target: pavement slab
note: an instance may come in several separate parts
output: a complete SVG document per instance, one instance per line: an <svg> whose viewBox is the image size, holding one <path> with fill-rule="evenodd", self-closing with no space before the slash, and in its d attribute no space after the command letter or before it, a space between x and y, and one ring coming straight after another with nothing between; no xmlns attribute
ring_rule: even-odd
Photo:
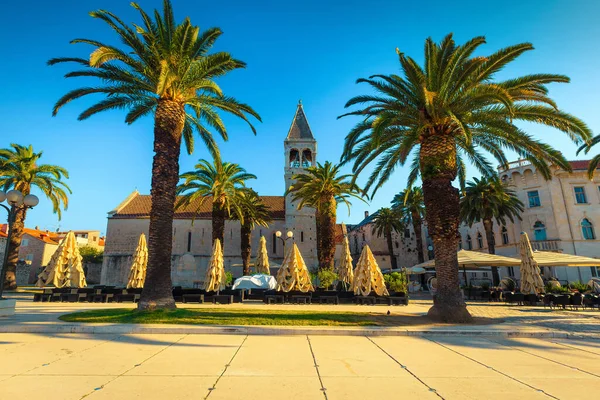
<svg viewBox="0 0 600 400"><path fill-rule="evenodd" d="M207 396L215 381L214 377L170 376L120 376L107 384L99 390L95 390L88 395L85 399L95 400L138 399L142 400L155 399L183 400L198 399L203 399Z"/></svg>
<svg viewBox="0 0 600 400"><path fill-rule="evenodd" d="M377 399L440 399L435 393L416 379L411 377L338 377L328 376L323 378L323 384L326 389L327 400L354 400Z"/></svg>
<svg viewBox="0 0 600 400"><path fill-rule="evenodd" d="M260 376L283 377L317 377L315 365L306 336L248 336L243 346L232 361L224 376Z"/></svg>
<svg viewBox="0 0 600 400"><path fill-rule="evenodd" d="M18 400L29 400L40 397L46 400L73 400L80 399L87 394L93 392L100 387L114 378L109 376L89 376L81 375L74 379L70 377L60 376L44 376L23 375L16 376L2 382L1 393L3 399Z"/></svg>
<svg viewBox="0 0 600 400"><path fill-rule="evenodd" d="M366 337L311 336L310 341L320 373L322 377L365 377L408 377L408 373L390 357L380 350Z"/></svg>
<svg viewBox="0 0 600 400"><path fill-rule="evenodd" d="M194 376L220 376L244 340L244 336L238 335L186 335L180 340L126 373L127 376L139 375L144 376L167 376L175 374L183 376L187 375Z"/></svg>
<svg viewBox="0 0 600 400"><path fill-rule="evenodd" d="M301 400L327 400L321 389L321 385L316 373L314 377L257 376L224 376L218 382L207 398L209 400L228 400L251 399L273 399L282 400L286 399Z"/></svg>

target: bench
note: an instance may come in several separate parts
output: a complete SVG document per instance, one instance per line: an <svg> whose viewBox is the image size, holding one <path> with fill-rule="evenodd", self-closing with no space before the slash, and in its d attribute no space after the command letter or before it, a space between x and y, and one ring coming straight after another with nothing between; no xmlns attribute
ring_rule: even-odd
<svg viewBox="0 0 600 400"><path fill-rule="evenodd" d="M290 302L293 304L310 304L311 302L311 296L309 295L291 295L290 298Z"/></svg>
<svg viewBox="0 0 600 400"><path fill-rule="evenodd" d="M277 303L284 304L285 302L285 296L283 295L275 294L271 294L269 295L265 295L264 299L266 304L274 304L272 303L279 304Z"/></svg>
<svg viewBox="0 0 600 400"><path fill-rule="evenodd" d="M318 298L320 304L339 304L339 297L336 295L320 295Z"/></svg>
<svg viewBox="0 0 600 400"><path fill-rule="evenodd" d="M377 298L374 296L355 296L355 302L356 304L365 305L365 304L370 305L375 305L377 301Z"/></svg>
<svg viewBox="0 0 600 400"><path fill-rule="evenodd" d="M212 296L212 300L213 304L219 303L220 304L232 304L234 301L234 295L228 294L214 294L216 295Z"/></svg>

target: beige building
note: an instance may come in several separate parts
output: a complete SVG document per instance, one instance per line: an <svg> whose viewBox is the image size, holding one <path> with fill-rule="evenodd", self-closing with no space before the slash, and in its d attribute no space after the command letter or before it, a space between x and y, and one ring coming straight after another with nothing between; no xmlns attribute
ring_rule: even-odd
<svg viewBox="0 0 600 400"><path fill-rule="evenodd" d="M77 243L79 247L88 246L103 250L105 241L104 237L100 236L100 231L96 230L77 230L73 231ZM68 232L57 232L56 235L62 240L66 236Z"/></svg>
<svg viewBox="0 0 600 400"><path fill-rule="evenodd" d="M557 168L553 169L553 178L547 182L528 161L517 161L510 164L508 169L499 169L500 178L511 186L525 206L525 210L521 216L522 220L502 226L495 224L494 229L496 249L497 254L518 257L519 251L518 247L520 232L526 232L530 238L532 247L536 250L560 252L596 258L600 258L600 241L598 237L600 226L600 173L591 182L587 176L588 161L571 161L573 172L568 173ZM471 227L461 226L461 246L465 249L487 251L487 244L482 224L478 223ZM576 268L556 267L552 273L561 281L576 281L587 282L592 276L598 276L597 268L587 267ZM518 279L520 275L519 268L500 268L500 276L512 276Z"/></svg>
<svg viewBox="0 0 600 400"><path fill-rule="evenodd" d="M393 254L390 255L386 239L383 235L379 237L373 231L373 224L372 220L376 213L370 214L365 210L365 218L358 224L348 226L348 233L350 248L354 262L357 261L364 245L368 244L372 251L379 265L382 270L391 269L391 257L396 257L398 268L411 267L418 263L418 259L415 234L412 226L407 226L404 232L396 233L398 232L392 232ZM430 252L427 250L429 241L425 224L422 231L423 239L423 249L425 261L429 260Z"/></svg>
<svg viewBox="0 0 600 400"><path fill-rule="evenodd" d="M505 256L519 257L518 245L521 231L527 232L534 250L561 252L596 258L600 258L600 242L598 238L600 226L600 173L591 182L587 177L588 161L571 161L573 172L570 173L554 168L552 180L546 181L528 161L518 161L510 164L508 169L499 169L501 179L511 185L525 206L521 221L509 222L506 226L494 225L496 253ZM372 233L372 217L366 211L365 219L356 225L349 225L349 239L353 257L357 257L365 244L369 244L382 270L391 267L390 256L385 238L379 237ZM403 234L393 233L394 254L400 267L408 267L417 264L416 246L413 229L409 226ZM460 228L461 239L459 247L472 250L488 252L488 248L482 223L477 223L470 227L462 224ZM560 281L576 281L587 282L592 276L600 276L600 271L591 267L572 268L556 267L551 271ZM480 270L467 272L467 281L474 283L492 282L491 271ZM426 260L433 258L431 243L424 223L423 230L424 256ZM499 268L501 277L510 276L518 280L520 276L519 268ZM459 278L464 281L462 270Z"/></svg>
<svg viewBox="0 0 600 400"><path fill-rule="evenodd" d="M141 233L148 235L151 200L150 195L142 195L135 191L113 210L109 212L106 234L106 241L101 279L102 284L124 285L127 281L131 259ZM196 214L198 203L176 210L173 224L172 279L175 285L191 286L203 280L212 249L211 199L207 199ZM275 236L279 230L285 239L287 231L293 232L293 238L286 243L296 242L309 268L317 268L315 211L311 209L297 210L297 204L291 200L291 196L260 196L270 209L273 222L268 228L258 227L252 233L252 259L256 256L260 236L265 236L270 260L277 264L281 263L284 254L283 241ZM308 124L302 105L299 104L284 142L284 157L283 174L285 185L281 187L281 194L291 184L293 174L300 173L307 167L316 165L317 143ZM225 227L224 250L225 269L240 277L242 271L240 232L240 225L238 221L226 221Z"/></svg>

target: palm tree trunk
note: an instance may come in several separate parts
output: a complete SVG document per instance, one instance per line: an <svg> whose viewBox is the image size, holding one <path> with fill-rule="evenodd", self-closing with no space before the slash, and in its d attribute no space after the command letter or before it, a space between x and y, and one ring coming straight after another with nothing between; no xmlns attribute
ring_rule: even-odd
<svg viewBox="0 0 600 400"><path fill-rule="evenodd" d="M493 219L483 219L484 228L486 235L486 239L488 246L488 250L489 254L495 254L495 239L493 231ZM499 285L500 279L498 269L498 267L492 267L493 286Z"/></svg>
<svg viewBox="0 0 600 400"><path fill-rule="evenodd" d="M334 196L325 196L320 199L321 205L321 210L318 214L319 222L319 240L321 243L319 255L319 269L334 269L335 243L336 210L337 206Z"/></svg>
<svg viewBox="0 0 600 400"><path fill-rule="evenodd" d="M22 207L17 210L12 228L12 232L10 240L8 244L8 256L4 279L4 289L13 290L17 289L16 274L16 266L18 262L19 254L24 227L24 223L26 215L26 207ZM22 194L29 194L28 192Z"/></svg>
<svg viewBox="0 0 600 400"><path fill-rule="evenodd" d="M176 308L172 294L171 267L174 205L176 200L176 186L179 180L179 160L181 144L181 135L185 120L184 104L170 100L160 100L155 115L154 138L154 149L155 155L153 161L151 189L151 203L148 250L149 254L145 284L138 305L138 309L143 310L161 308Z"/></svg>
<svg viewBox="0 0 600 400"><path fill-rule="evenodd" d="M241 254L243 266L243 275L250 275L251 271L250 269L251 255L251 226L245 225L241 225Z"/></svg>
<svg viewBox="0 0 600 400"><path fill-rule="evenodd" d="M388 250L390 256L391 268L395 270L395 269L399 268L397 266L397 261L394 255L393 249L392 234L391 230L387 229L385 233L386 238L387 242Z"/></svg>
<svg viewBox="0 0 600 400"><path fill-rule="evenodd" d="M426 211L426 217L430 235L433 241L437 281L437 289L433 306L428 312L428 316L435 320L460 323L469 322L473 319L467 309L459 285L459 274L457 254L459 217L459 191L451 184L457 175L456 154L456 147L453 137L444 132L435 132L435 134L427 138L422 142L420 150L420 165Z"/></svg>
<svg viewBox="0 0 600 400"><path fill-rule="evenodd" d="M416 243L418 259L419 264L424 262L424 252L423 248L422 229L422 220L420 214L414 213L412 217L413 224L413 228L415 233L416 239Z"/></svg>
<svg viewBox="0 0 600 400"><path fill-rule="evenodd" d="M212 218L212 238L213 244L216 239L220 240L222 246L224 246L224 235L225 221L226 211L223 206L213 201Z"/></svg>

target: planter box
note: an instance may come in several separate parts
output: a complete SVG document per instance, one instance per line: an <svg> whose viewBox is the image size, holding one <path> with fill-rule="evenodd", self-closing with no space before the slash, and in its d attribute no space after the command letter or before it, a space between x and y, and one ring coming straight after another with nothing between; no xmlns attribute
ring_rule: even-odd
<svg viewBox="0 0 600 400"><path fill-rule="evenodd" d="M8 299L0 299L0 317L9 317L14 315L15 313L16 300Z"/></svg>

